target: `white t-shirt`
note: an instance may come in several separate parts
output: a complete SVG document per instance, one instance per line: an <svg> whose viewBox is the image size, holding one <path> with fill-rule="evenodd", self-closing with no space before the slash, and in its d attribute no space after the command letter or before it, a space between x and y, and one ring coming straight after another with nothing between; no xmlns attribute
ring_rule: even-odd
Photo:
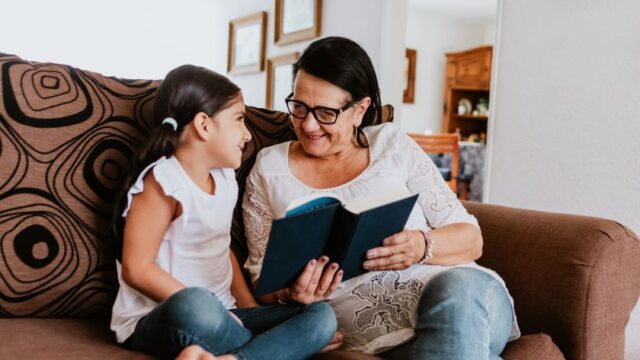
<svg viewBox="0 0 640 360"><path fill-rule="evenodd" d="M337 195L346 202L384 190L403 188L414 194L420 194L406 225L407 229L428 230L455 223L468 223L478 227L477 219L467 212L443 179L430 157L423 152L419 146L393 124L389 123L363 129L369 141L370 161L368 167L356 178L342 185L326 189L315 189L304 184L291 173L288 164L289 142L263 149L258 155L256 162L247 180L247 190L243 201L244 219L249 251L245 267L250 273L252 282L259 278L271 226L272 220L283 216L289 203L298 198L318 192L329 192ZM378 353L407 341L413 337L417 318L417 305L422 289L428 280L438 273L453 267L415 264L405 270L397 271L370 272L343 282L329 298L329 303L336 313L340 329L344 332L344 349L366 353ZM490 274L504 284L503 280L494 272L471 262L460 266L476 268ZM521 336L514 317L511 340Z"/></svg>
<svg viewBox="0 0 640 360"><path fill-rule="evenodd" d="M196 185L188 176L175 157L167 158L163 157L144 169L127 194L128 204L122 216L126 218L133 196L143 191L144 176L150 169L166 195L174 198L182 205L182 214L171 222L161 243L155 262L161 268L185 285L191 287L203 287L214 293L227 308L235 308L235 301L230 292L232 273L229 250L232 216L239 192L233 169L215 169L211 171L216 185L215 195L209 194ZM116 262L120 287L113 307L111 329L115 331L118 342L123 342L134 332L137 322L159 304L123 282L121 264Z"/></svg>

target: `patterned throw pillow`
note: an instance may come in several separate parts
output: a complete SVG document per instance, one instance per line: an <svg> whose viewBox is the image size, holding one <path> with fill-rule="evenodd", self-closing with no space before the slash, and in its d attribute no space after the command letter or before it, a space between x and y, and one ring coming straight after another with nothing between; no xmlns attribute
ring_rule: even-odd
<svg viewBox="0 0 640 360"><path fill-rule="evenodd" d="M23 316L47 317L80 316L108 312L117 287L113 250L107 237L114 193L135 147L139 145L149 131L154 97L158 81L117 79L63 65L27 62L11 55L0 54L0 88L2 102L0 106L0 244L0 317Z"/></svg>
<svg viewBox="0 0 640 360"><path fill-rule="evenodd" d="M117 288L112 240L108 231L114 196L133 152L144 141L152 126L153 101L159 81L117 79L65 65L29 62L0 52L0 317L80 317L96 315L108 316ZM242 197L246 177L261 148L294 138L286 114L247 106L246 123L253 136L237 174ZM247 255L240 202L235 210L232 232L232 247L242 262ZM387 122L393 118L393 108L388 104L383 110L383 118Z"/></svg>

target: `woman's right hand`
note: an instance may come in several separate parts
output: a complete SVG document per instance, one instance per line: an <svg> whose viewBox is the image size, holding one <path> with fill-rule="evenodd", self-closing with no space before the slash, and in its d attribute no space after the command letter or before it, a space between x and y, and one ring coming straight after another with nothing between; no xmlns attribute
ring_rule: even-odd
<svg viewBox="0 0 640 360"><path fill-rule="evenodd" d="M343 270L339 270L339 265L336 263L331 263L325 270L325 266L330 262L328 256L322 256L318 259L311 260L293 285L287 289L287 297L291 300L304 304L309 304L323 300L336 290L342 279L343 274Z"/></svg>

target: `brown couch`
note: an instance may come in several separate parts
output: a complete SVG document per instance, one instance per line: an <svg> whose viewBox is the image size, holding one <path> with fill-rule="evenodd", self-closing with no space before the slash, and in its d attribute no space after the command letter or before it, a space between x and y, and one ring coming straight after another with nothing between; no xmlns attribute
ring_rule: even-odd
<svg viewBox="0 0 640 360"><path fill-rule="evenodd" d="M158 81L117 79L63 65L27 62L15 56L0 54L0 253L0 359L132 359L149 357L119 348L108 328L109 311L117 289L113 249L107 229L114 192L132 153L149 132L152 105ZM640 243L637 236L621 224L603 219L530 211L469 202L464 205L478 218L484 234L485 248L480 263L497 271L505 280L515 300L517 314L524 337L508 345L502 357L510 359L623 359L624 329L640 291ZM237 175L242 191L245 178L259 149L292 138L285 114L249 107L246 120L254 138ZM233 249L242 258L247 254L238 206L233 227ZM355 353L333 352L317 358L373 358ZM389 105L383 117L390 121L394 115Z"/></svg>

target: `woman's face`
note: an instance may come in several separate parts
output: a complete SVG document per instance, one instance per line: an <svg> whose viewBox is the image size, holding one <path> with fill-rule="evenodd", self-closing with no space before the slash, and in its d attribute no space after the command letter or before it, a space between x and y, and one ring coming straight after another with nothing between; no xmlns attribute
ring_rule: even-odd
<svg viewBox="0 0 640 360"><path fill-rule="evenodd" d="M354 127L359 126L370 101L368 97L345 109L337 116L337 120L332 125L319 123L310 110L304 119L291 116L291 120L296 134L303 149L308 154L319 157L331 156L355 146L353 140ZM295 78L293 95L292 99L305 104L308 108L321 107L339 109L353 101L349 93L330 83L300 70Z"/></svg>

